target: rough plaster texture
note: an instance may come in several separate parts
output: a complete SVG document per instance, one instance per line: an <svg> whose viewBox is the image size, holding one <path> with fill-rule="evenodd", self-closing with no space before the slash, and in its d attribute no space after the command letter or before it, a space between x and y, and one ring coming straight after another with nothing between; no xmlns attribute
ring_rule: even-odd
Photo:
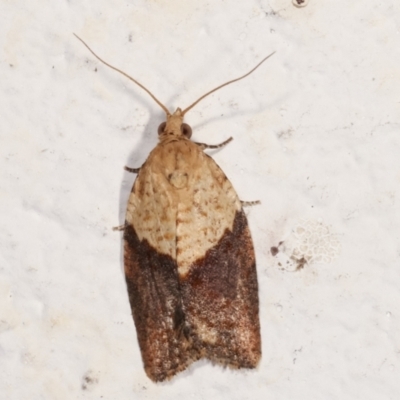
<svg viewBox="0 0 400 400"><path fill-rule="evenodd" d="M13 400L116 399L342 399L397 399L400 388L400 259L400 156L400 84L400 3L390 0L380 2L311 0L305 8L295 8L290 0L206 1L169 0L139 1L1 1L0 6L0 106L2 111L0 121L0 398ZM235 141L213 155L243 200L261 200L262 205L247 210L258 261L263 358L257 371L229 371L202 360L168 383L155 385L144 375L122 272L121 236L110 228L123 222L127 198L134 176L123 171L123 165L140 166L157 141L156 131L164 112L139 88L99 63L71 33L80 35L104 58L141 81L171 109L186 106L209 89L250 69L259 60L274 49L278 52L252 76L205 99L186 115L197 142L218 143L233 135ZM310 248L322 257L306 257ZM273 257L271 246L279 250Z"/></svg>

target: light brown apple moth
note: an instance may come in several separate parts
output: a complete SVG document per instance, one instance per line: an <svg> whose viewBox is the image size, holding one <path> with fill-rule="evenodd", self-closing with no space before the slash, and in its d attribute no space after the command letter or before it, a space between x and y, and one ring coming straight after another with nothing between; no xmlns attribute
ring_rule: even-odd
<svg viewBox="0 0 400 400"><path fill-rule="evenodd" d="M128 293L145 370L152 381L162 381L185 369L194 361L204 357L221 364L235 368L255 368L261 356L258 288L254 250L247 220L240 201L231 183L212 158L204 153L204 149L221 147L229 142L231 138L218 145L208 145L191 141L191 127L182 121L186 113L202 99L222 87L246 77L274 53L269 55L247 74L223 84L205 94L184 110L177 108L173 114L148 90L133 78L102 60L78 37L94 56L104 64L127 77L147 92L166 113L166 121L159 126L158 132L159 142L140 168L127 170L138 174L130 194L124 227L124 265Z"/></svg>

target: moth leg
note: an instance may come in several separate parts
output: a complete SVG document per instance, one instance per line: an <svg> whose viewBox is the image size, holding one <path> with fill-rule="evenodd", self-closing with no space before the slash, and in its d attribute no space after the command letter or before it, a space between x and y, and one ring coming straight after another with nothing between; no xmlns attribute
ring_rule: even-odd
<svg viewBox="0 0 400 400"><path fill-rule="evenodd" d="M241 201L242 206L244 207L249 206L259 205L262 203L258 200L256 201Z"/></svg>
<svg viewBox="0 0 400 400"><path fill-rule="evenodd" d="M132 168L125 166L124 169L129 172L133 173L137 173L136 174L140 171L140 167L138 168Z"/></svg>
<svg viewBox="0 0 400 400"><path fill-rule="evenodd" d="M220 148L224 146L233 140L233 138L231 137L229 138L223 142L219 144L215 145L210 145L203 143L195 142L202 150L207 149L215 149Z"/></svg>
<svg viewBox="0 0 400 400"><path fill-rule="evenodd" d="M121 231L125 230L125 229L127 225L125 222L124 224L119 226L115 227L112 228L113 231Z"/></svg>

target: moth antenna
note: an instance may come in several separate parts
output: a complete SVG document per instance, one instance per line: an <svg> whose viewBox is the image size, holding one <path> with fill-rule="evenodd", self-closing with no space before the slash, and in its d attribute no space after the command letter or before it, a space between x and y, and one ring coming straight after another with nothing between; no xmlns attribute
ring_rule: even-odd
<svg viewBox="0 0 400 400"><path fill-rule="evenodd" d="M182 115L183 115L192 108L203 99L207 96L223 87L240 80L246 77L256 70L257 68L275 53L275 50L274 52L270 54L267 56L257 64L254 68L244 75L235 79L229 81L219 86L208 92L202 96L192 104L188 107L182 111Z"/></svg>
<svg viewBox="0 0 400 400"><path fill-rule="evenodd" d="M111 65L102 59L84 42L79 36L74 33L73 33L76 38L81 41L86 48L101 62L110 68L118 72L126 77L135 83L150 95L160 107L164 110L168 117L170 113L166 107L145 87L140 83L136 80L121 70Z"/></svg>

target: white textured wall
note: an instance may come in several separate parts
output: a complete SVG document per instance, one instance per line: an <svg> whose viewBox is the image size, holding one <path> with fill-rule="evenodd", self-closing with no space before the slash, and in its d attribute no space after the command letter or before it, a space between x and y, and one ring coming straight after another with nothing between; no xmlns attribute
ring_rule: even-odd
<svg viewBox="0 0 400 400"><path fill-rule="evenodd" d="M0 6L0 139L0 397L9 400L68 399L294 399L397 399L399 391L400 347L400 214L399 210L400 180L400 4L393 0L379 2L311 0L305 8L295 8L290 0L206 1L169 0L139 1L1 1ZM185 107L210 88L245 72L273 49L278 52L250 77L207 98L188 114L186 120L193 127L195 140L217 144L232 135L235 140L214 156L244 200L262 200L262 205L247 210L257 253L263 345L263 359L256 371L229 371L202 360L167 383L155 385L144 374L122 273L121 235L110 230L122 222L126 201L134 176L123 171L123 165L139 166L157 142L156 130L164 112L139 88L99 63L72 35L73 31L85 39L103 58L137 78L170 108ZM282 241L278 254L273 258L269 249ZM302 269L296 270L300 260L309 260Z"/></svg>

